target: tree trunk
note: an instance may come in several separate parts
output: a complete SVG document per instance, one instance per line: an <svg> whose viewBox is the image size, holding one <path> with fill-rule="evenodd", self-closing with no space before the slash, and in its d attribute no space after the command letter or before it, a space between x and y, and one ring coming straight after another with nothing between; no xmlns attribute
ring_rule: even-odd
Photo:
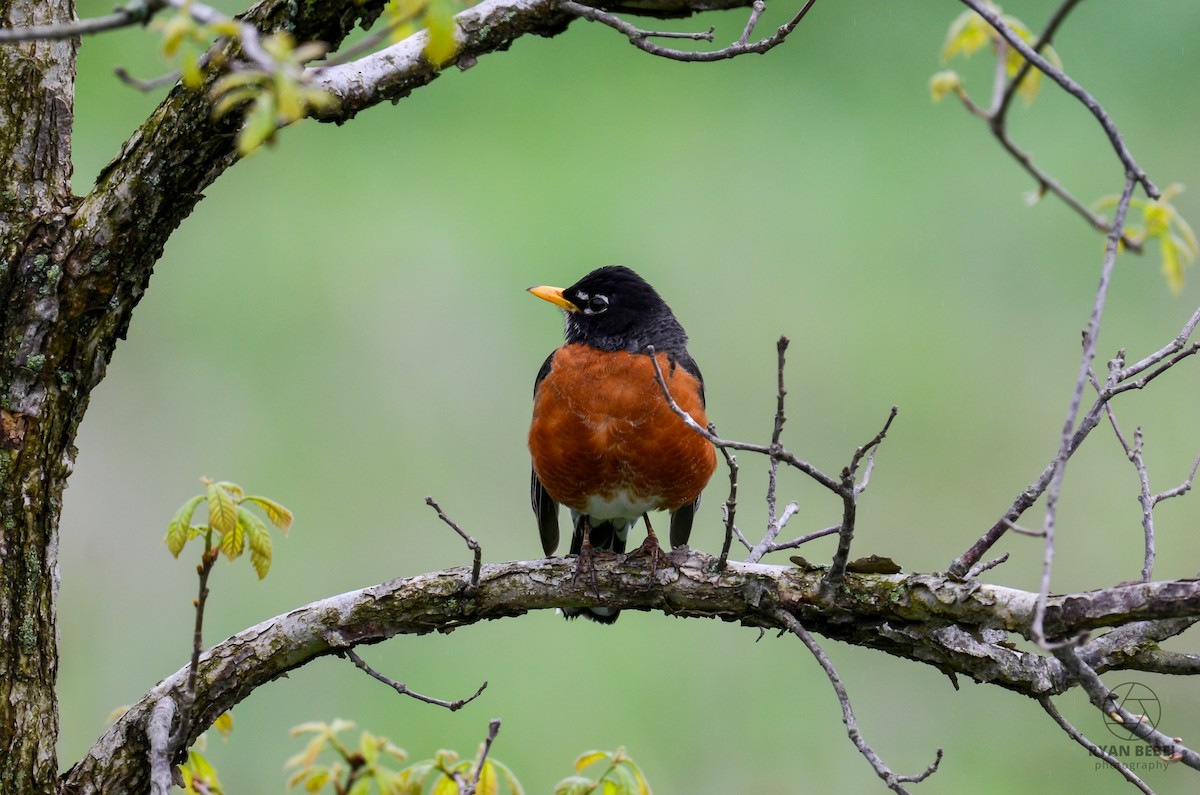
<svg viewBox="0 0 1200 795"><path fill-rule="evenodd" d="M0 793L50 793L56 788L58 717L55 689L58 664L55 602L58 588L57 536L61 499L74 451L71 444L82 408L76 399L75 374L61 366L61 337L49 332L59 315L63 252L56 247L70 204L71 151L76 41L68 40L0 45L0 213L0 300L4 301L0 329L0 571L0 663ZM72 0L0 0L0 19L4 27L61 22L75 18Z"/></svg>

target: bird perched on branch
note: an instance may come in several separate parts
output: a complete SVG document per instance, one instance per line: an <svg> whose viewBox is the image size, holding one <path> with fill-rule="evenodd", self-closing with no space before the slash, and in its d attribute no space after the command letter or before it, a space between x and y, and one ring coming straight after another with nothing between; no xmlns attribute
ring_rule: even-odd
<svg viewBox="0 0 1200 795"><path fill-rule="evenodd" d="M670 510L670 543L673 548L687 544L700 495L717 465L714 447L674 412L663 393L648 351L651 347L673 401L703 427L707 425L703 380L698 366L686 350L687 334L654 288L628 267L610 266L593 271L569 288L532 287L529 292L565 310L566 342L546 359L535 380L533 416L528 441L533 467L531 497L545 555L552 555L559 543L558 505L569 507L574 527L569 553L579 555L576 572L593 571L593 549L624 553L629 529L642 517L647 527L647 540L632 555L650 555L653 567L665 556L646 514L651 511ZM601 623L613 623L620 611L601 607L582 611L584 616ZM581 611L564 609L568 619Z"/></svg>

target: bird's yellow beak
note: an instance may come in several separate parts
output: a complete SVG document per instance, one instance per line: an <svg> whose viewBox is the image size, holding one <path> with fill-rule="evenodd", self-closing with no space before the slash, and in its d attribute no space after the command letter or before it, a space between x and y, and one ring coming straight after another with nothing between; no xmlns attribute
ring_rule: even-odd
<svg viewBox="0 0 1200 795"><path fill-rule="evenodd" d="M569 312L575 313L579 311L578 307L563 296L563 288L547 286L537 286L528 288L528 292L537 297L554 304Z"/></svg>

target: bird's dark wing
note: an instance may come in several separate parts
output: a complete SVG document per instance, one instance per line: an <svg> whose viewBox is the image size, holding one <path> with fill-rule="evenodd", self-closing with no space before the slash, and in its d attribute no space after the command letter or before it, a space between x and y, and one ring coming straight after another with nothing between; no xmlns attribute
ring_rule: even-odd
<svg viewBox="0 0 1200 795"><path fill-rule="evenodd" d="M531 505L536 517L544 553L548 556L553 554L559 544L559 504L553 500L542 485L535 472L531 472ZM545 360L536 377L534 388L535 396L538 387L552 369L553 351Z"/></svg>
<svg viewBox="0 0 1200 795"><path fill-rule="evenodd" d="M531 472L531 502L537 521L540 536L545 556L551 556L555 551L559 542L559 504L553 500L545 490L535 472Z"/></svg>

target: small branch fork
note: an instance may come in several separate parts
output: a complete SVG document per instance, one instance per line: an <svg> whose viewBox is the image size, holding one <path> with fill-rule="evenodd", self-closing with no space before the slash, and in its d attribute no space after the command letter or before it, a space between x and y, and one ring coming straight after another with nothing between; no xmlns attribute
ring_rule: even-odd
<svg viewBox="0 0 1200 795"><path fill-rule="evenodd" d="M493 718L489 723L489 730L480 752L479 756L475 763L473 776L470 782L460 782L460 790L463 795L474 795L477 791L483 773L484 765L501 726L501 721Z"/></svg>
<svg viewBox="0 0 1200 795"><path fill-rule="evenodd" d="M686 51L663 46L649 40L653 38L680 38L713 41L713 29L701 34L687 33L668 33L643 30L609 12L568 0L559 0L558 6L564 11L577 17L603 24L625 35L634 46L652 55L682 62L710 62L732 58L747 54L763 54L784 42L805 17L817 0L807 0L797 13L770 36L751 42L750 38L766 8L763 0L756 0L752 5L750 16L738 40L725 48L709 51Z"/></svg>
<svg viewBox="0 0 1200 795"><path fill-rule="evenodd" d="M459 535L473 553L473 562L469 590L473 591L478 588L480 575L482 551L479 542L466 532L456 523L447 516L440 506L432 496L427 496L425 500L426 504L435 510L439 518Z"/></svg>
<svg viewBox="0 0 1200 795"><path fill-rule="evenodd" d="M891 770L865 740L858 728L850 700L840 676L835 667L815 639L793 615L782 608L776 607L771 611L777 620L799 639L807 647L826 674L835 692L841 707L843 720L849 737L859 751L868 761L877 774L892 791L899 793L909 792L902 785L906 783L920 783L938 770L944 751L938 747L935 759L922 773L914 776L901 776Z"/></svg>
<svg viewBox="0 0 1200 795"><path fill-rule="evenodd" d="M967 110L987 123L990 131L1000 144L1036 181L1039 194L1050 192L1083 218L1096 230L1107 233L1113 228L1106 219L1089 209L1055 179L1036 165L1031 155L1017 146L1008 135L1007 116L1018 87L1035 66L1085 105L1100 122L1126 168L1153 198L1158 198L1159 192L1133 160L1107 112L1085 90L1039 55L1050 44L1058 29L1080 0L1065 0L1055 11L1039 38L1030 46L1017 36L987 4L978 0L961 0L992 26L1003 39L996 57L996 78L993 85L991 108L985 109L978 105L961 89L955 92ZM1012 79L1007 79L1004 48L1016 48L1026 58ZM1122 243L1128 250L1141 253L1143 244L1122 233Z"/></svg>
<svg viewBox="0 0 1200 795"><path fill-rule="evenodd" d="M410 689L406 685L375 670L368 664L352 649L346 648L342 653L357 667L375 679L387 685L401 695L408 696L422 702L443 707L452 712L457 711L478 697L488 687L488 682L484 681L474 694L466 698L453 701L449 701L424 695Z"/></svg>
<svg viewBox="0 0 1200 795"><path fill-rule="evenodd" d="M723 570L733 534L751 552L746 562L755 563L768 553L797 547L806 542L835 533L839 534L839 543L826 577L826 585L836 590L843 582L855 525L858 498L868 485L876 454L898 412L893 405L883 427L871 440L856 449L849 463L836 480L786 449L779 440L786 420L784 371L789 340L782 336L777 344L777 402L771 444L763 445L727 440L717 435L714 427L703 427L678 405L671 394L652 346L646 346L659 387L670 408L692 429L722 451L730 468L731 493L725 504L726 538L718 570ZM841 524L780 543L774 540L799 509L795 502L788 503L781 514L776 514L777 469L780 462L800 471L840 498L844 504ZM736 504L737 480L737 461L728 450L742 450L766 456L770 461L769 481L767 494L768 526L763 539L756 545L751 544L733 522L733 509ZM864 470L861 481L856 479L860 467Z"/></svg>
<svg viewBox="0 0 1200 795"><path fill-rule="evenodd" d="M1090 740L1064 717L1050 697L1044 696L1037 699L1039 703L1046 712L1060 727L1065 733L1095 756L1106 762L1142 792L1148 795L1154 795L1153 790L1124 764L1118 759Z"/></svg>

